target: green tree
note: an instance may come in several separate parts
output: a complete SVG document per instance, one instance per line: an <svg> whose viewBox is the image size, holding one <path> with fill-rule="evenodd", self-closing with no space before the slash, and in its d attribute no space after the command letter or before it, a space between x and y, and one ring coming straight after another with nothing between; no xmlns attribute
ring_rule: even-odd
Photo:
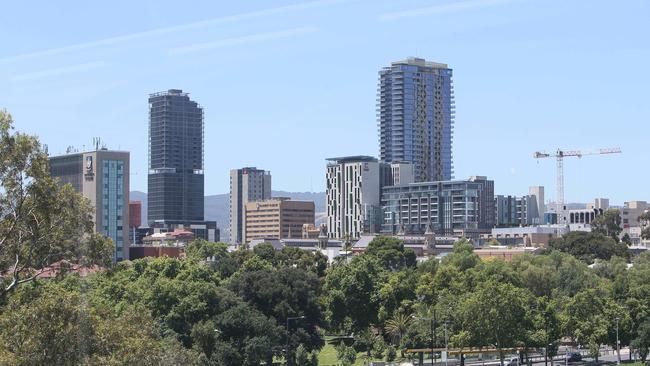
<svg viewBox="0 0 650 366"><path fill-rule="evenodd" d="M298 366L311 366L310 354L309 353L304 346L305 345L300 344L297 348L295 352L296 356L294 357L296 358L295 365Z"/></svg>
<svg viewBox="0 0 650 366"><path fill-rule="evenodd" d="M351 366L355 363L356 359L356 352L354 348L350 346L347 346L343 343L336 347L337 354L337 358L340 366Z"/></svg>
<svg viewBox="0 0 650 366"><path fill-rule="evenodd" d="M577 343L587 346L589 351L590 356L598 360L600 345L607 343L608 337L608 329L613 327L612 322L607 313L607 293L601 288L592 288L581 291L568 301L565 311L564 323L563 327L567 335L574 339Z"/></svg>
<svg viewBox="0 0 650 366"><path fill-rule="evenodd" d="M370 242L364 255L376 257L384 267L390 270L397 271L404 268L416 266L416 256L414 251L408 248L405 248L403 241L393 237L383 236L377 236Z"/></svg>
<svg viewBox="0 0 650 366"><path fill-rule="evenodd" d="M372 352L375 348L376 344L380 342L381 338L378 334L376 334L373 328L369 327L364 330L357 336L355 338L354 346L356 351L362 352L366 353L367 358L371 358Z"/></svg>
<svg viewBox="0 0 650 366"><path fill-rule="evenodd" d="M642 361L645 362L650 350L650 318L648 318L639 326L636 337L631 344L634 349L637 350Z"/></svg>
<svg viewBox="0 0 650 366"><path fill-rule="evenodd" d="M110 243L93 235L92 209L89 202L74 190L70 185L60 186L49 174L48 156L36 137L13 131L13 120L7 112L0 110L0 271L3 275L0 281L0 299L20 285L35 280L45 268L56 262L64 260L87 265L93 264L106 265L112 256Z"/></svg>
<svg viewBox="0 0 650 366"><path fill-rule="evenodd" d="M394 362L397 357L397 352L395 346L391 345L390 344L387 348L386 352L386 356L385 358L387 362Z"/></svg>
<svg viewBox="0 0 650 366"><path fill-rule="evenodd" d="M591 223L592 232L599 233L612 238L617 242L619 241L619 236L622 231L621 225L622 221L621 217L620 210L616 209L609 209L604 211L602 215L598 215Z"/></svg>
<svg viewBox="0 0 650 366"><path fill-rule="evenodd" d="M187 259L199 262L201 261L205 261L209 258L215 260L211 264L214 270L218 272L223 278L229 277L237 271L238 267L236 260L231 257L227 250L227 245L223 243L219 243L209 242L202 239L198 239L189 243L185 251Z"/></svg>
<svg viewBox="0 0 650 366"><path fill-rule="evenodd" d="M468 330L470 337L470 344L477 347L481 347L489 345L495 347L498 351L502 366L505 355L504 348L515 347L524 339L526 330L529 326L529 316L526 299L529 295L526 291L506 283L499 283L493 280L478 284L474 292L465 298L460 305L460 311L464 329Z"/></svg>
<svg viewBox="0 0 650 366"><path fill-rule="evenodd" d="M641 235L643 239L650 239L650 211L648 211L639 216L638 220L640 223L642 228L642 232Z"/></svg>
<svg viewBox="0 0 650 366"><path fill-rule="evenodd" d="M385 332L389 335L392 342L396 345L400 345L401 339L406 333L408 329L412 319L411 315L397 313L394 317L387 321L384 328Z"/></svg>
<svg viewBox="0 0 650 366"><path fill-rule="evenodd" d="M388 279L379 290L377 295L380 306L378 314L378 320L381 324L398 312L411 313L410 308L415 301L416 295L415 291L417 286L416 279L417 279L415 271L411 268L396 272L389 272Z"/></svg>
<svg viewBox="0 0 650 366"><path fill-rule="evenodd" d="M454 243L454 248L452 253L444 258L442 264L444 265L448 264L453 266L462 271L472 268L476 266L480 263L480 258L474 252L474 247L472 243L467 239L464 238L459 240Z"/></svg>
<svg viewBox="0 0 650 366"><path fill-rule="evenodd" d="M380 304L376 294L387 276L386 271L376 258L363 255L352 258L350 263L331 268L325 279L323 303L325 304L326 316L333 328L348 334L352 332L359 332L369 326L378 322L378 313Z"/></svg>
<svg viewBox="0 0 650 366"><path fill-rule="evenodd" d="M301 344L309 351L320 349L325 343L318 329L325 326L320 300L321 282L314 272L292 267L281 267L275 270L265 270L246 272L232 278L228 287L240 296L253 307L268 317L275 320L277 325L284 328L287 317L302 316L306 318L291 324L293 328L290 334L290 347L293 351ZM283 330L282 334L288 336Z"/></svg>
<svg viewBox="0 0 650 366"><path fill-rule="evenodd" d="M553 249L559 250L570 254L583 261L588 264L592 264L595 259L609 260L613 255L628 258L627 247L624 243L620 243L610 237L598 232L589 232L573 231L560 238L555 238L550 241L549 246Z"/></svg>

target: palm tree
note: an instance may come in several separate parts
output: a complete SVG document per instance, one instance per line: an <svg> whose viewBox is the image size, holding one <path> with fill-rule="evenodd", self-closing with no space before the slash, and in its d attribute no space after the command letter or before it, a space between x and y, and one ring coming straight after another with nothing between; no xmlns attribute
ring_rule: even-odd
<svg viewBox="0 0 650 366"><path fill-rule="evenodd" d="M406 332L410 323L412 319L411 315L408 315L399 313L394 315L391 319L386 322L384 329L389 336L391 336L391 339L396 346L399 346L402 338Z"/></svg>

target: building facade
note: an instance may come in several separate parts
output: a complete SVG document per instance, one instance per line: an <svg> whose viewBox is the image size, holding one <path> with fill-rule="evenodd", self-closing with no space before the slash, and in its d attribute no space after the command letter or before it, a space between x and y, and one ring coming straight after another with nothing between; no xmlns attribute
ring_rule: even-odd
<svg viewBox="0 0 650 366"><path fill-rule="evenodd" d="M467 180L463 180L415 183L399 186L390 186L382 188L381 203L383 210L383 218L382 233L389 234L407 234L422 235L427 232L428 226L437 235L449 235L477 237L481 233L489 232L493 227L495 223L494 192L494 182L484 177L472 177Z"/></svg>
<svg viewBox="0 0 650 366"><path fill-rule="evenodd" d="M49 158L51 176L59 179L61 184L71 184L74 189L88 199L94 209L93 216L96 231L112 239L115 246L114 261L121 261L129 258L129 246L130 242L128 226L130 221L129 210L129 169L130 157L128 152L114 151L99 149L94 151L57 156Z"/></svg>
<svg viewBox="0 0 650 366"><path fill-rule="evenodd" d="M499 227L516 226L523 226L539 224L541 223L541 219L539 216L537 206L537 200L535 196L529 195L519 197L515 196L496 195L495 198L495 207L496 211L495 216L496 221L495 225Z"/></svg>
<svg viewBox="0 0 650 366"><path fill-rule="evenodd" d="M378 99L377 109L379 130L380 160L388 162L399 161L407 161L412 163L416 182L449 180L453 178L452 145L454 114L454 97L452 82L452 70L447 65L428 61L418 58L408 58L407 60L394 62L379 72Z"/></svg>
<svg viewBox="0 0 650 366"><path fill-rule="evenodd" d="M188 222L204 220L204 173L203 158L204 130L203 109L182 90L171 89L166 92L151 94L149 98L149 164L148 187L148 222L171 220Z"/></svg>
<svg viewBox="0 0 650 366"><path fill-rule="evenodd" d="M621 212L622 224L624 230L631 227L639 227L641 224L638 219L641 215L650 210L650 205L645 201L630 201L624 203L624 207L620 210Z"/></svg>
<svg viewBox="0 0 650 366"><path fill-rule="evenodd" d="M230 244L240 244L245 242L245 208L247 203L252 202L270 199L272 194L272 181L270 172L252 167L248 167L240 169L234 169L230 171L230 195L229 199L230 217Z"/></svg>
<svg viewBox="0 0 650 366"><path fill-rule="evenodd" d="M304 224L314 224L315 216L315 206L314 202L306 201L295 201L288 198L280 197L268 200L251 202L246 203L245 208L245 228L244 235L246 244L254 239L269 238L282 239L301 238Z"/></svg>
<svg viewBox="0 0 650 366"><path fill-rule="evenodd" d="M326 179L327 222L328 236L335 239L358 239L362 233L379 231L377 225L381 223L380 194L382 176L388 179L390 174L382 174L381 165L376 158L368 156L351 156L345 157L328 159Z"/></svg>
<svg viewBox="0 0 650 366"><path fill-rule="evenodd" d="M542 221L543 216L546 211L545 198L545 191L544 186L531 186L529 189L529 195L535 196L537 208L537 214L540 218L540 222L537 224L541 224L543 220Z"/></svg>

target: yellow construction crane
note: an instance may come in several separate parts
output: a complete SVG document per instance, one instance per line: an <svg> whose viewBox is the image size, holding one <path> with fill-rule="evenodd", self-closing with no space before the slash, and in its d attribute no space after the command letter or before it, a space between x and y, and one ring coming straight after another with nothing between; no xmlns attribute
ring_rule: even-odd
<svg viewBox="0 0 650 366"><path fill-rule="evenodd" d="M586 155L593 155L614 154L622 152L620 148L609 148L607 149L601 149L584 151L580 150L564 150L558 149L555 154L551 154L542 152L535 152L534 158L539 159L544 158L555 157L557 162L557 192L556 201L558 212L564 207L564 178L563 159L566 157L576 157L580 158Z"/></svg>

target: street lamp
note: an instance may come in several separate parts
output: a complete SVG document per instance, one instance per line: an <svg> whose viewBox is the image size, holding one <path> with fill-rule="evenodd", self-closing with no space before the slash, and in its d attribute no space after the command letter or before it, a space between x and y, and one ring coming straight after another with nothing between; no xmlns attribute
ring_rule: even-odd
<svg viewBox="0 0 650 366"><path fill-rule="evenodd" d="M444 323L444 328L445 346L445 351L446 355L445 360L445 366L448 366L449 353L448 342L447 327L448 323L446 320Z"/></svg>
<svg viewBox="0 0 650 366"><path fill-rule="evenodd" d="M435 350L434 349L436 341L435 336L436 319L435 312L435 306L433 309L433 317L419 317L413 316L413 318L417 320L430 321L431 327L431 336L430 340L431 344L431 350L433 365L437 362L437 358L435 354Z"/></svg>
<svg viewBox="0 0 650 366"><path fill-rule="evenodd" d="M620 365L621 360L620 357L620 351L619 332L619 322L620 318L618 317L615 318L616 322L616 341L617 361L617 365Z"/></svg>
<svg viewBox="0 0 650 366"><path fill-rule="evenodd" d="M285 351L286 362L288 366L290 363L290 352L289 345L290 347L289 339L290 341L290 336L289 329L290 331L289 325L290 321L295 320L305 319L305 316L300 316L296 317L287 317L286 322L286 329L287 335Z"/></svg>

